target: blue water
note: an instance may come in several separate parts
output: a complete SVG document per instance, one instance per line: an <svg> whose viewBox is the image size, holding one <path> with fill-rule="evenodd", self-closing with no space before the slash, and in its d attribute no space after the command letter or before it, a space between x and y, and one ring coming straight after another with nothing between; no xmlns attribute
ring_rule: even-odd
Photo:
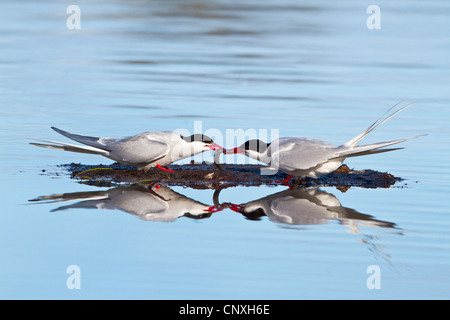
<svg viewBox="0 0 450 320"><path fill-rule="evenodd" d="M369 30L366 25L368 2L290 1L263 2L257 1L76 1L81 11L81 29L69 30L66 26L68 1L10 1L1 1L3 16L0 31L0 101L1 185L0 298L5 299L427 299L449 299L450 287L450 213L447 203L450 186L450 114L449 5L446 1L406 2L377 1L381 11L381 29ZM424 134L429 135L404 143L405 150L346 160L350 168L386 171L405 179L389 189L350 188L345 193L335 188L321 188L353 215L347 216L309 217L303 209L286 212L286 217L263 216L253 220L229 209L198 219L182 215L170 222L147 221L118 208L73 208L51 211L80 201L29 202L37 197L66 193L104 191L110 189L79 184L58 165L73 162L88 164L110 163L101 157L30 147L28 137L68 141L51 130L50 125L85 135L121 137L150 130L200 129L225 135L228 130L278 130L280 136L307 136L341 144L365 129L392 105L400 101L416 103L369 135L364 141L368 143ZM281 187L241 187L222 190L219 201L245 204L286 190ZM213 205L213 190L197 190L173 186L173 191L206 205ZM81 289L68 289L68 266L79 266ZM380 288L368 289L368 266L379 267Z"/></svg>

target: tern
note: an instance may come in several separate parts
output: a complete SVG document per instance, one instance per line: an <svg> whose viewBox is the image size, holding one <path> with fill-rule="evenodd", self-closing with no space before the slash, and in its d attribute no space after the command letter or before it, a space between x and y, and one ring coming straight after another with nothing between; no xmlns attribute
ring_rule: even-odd
<svg viewBox="0 0 450 320"><path fill-rule="evenodd" d="M53 212L77 208L90 208L106 210L120 210L134 215L145 221L166 222L171 222L182 216L199 219L210 217L214 212L221 211L213 206L199 202L172 190L168 187L162 186L155 184L147 187L139 184L131 184L133 185L121 186L103 191L94 191L57 194L46 196L42 196L28 201L33 202L44 202L49 203L67 201L81 201L76 203L56 208L51 211Z"/></svg>
<svg viewBox="0 0 450 320"><path fill-rule="evenodd" d="M56 132L68 138L83 144L85 146L52 141L33 139L45 143L29 143L36 146L81 153L101 155L124 165L133 166L141 170L147 170L153 167L156 167L165 171L174 171L166 167L174 162L203 152L222 148L209 137L202 134L196 134L186 137L175 132L165 131L140 133L133 136L121 138L104 138L84 136L67 132L54 127L50 127Z"/></svg>
<svg viewBox="0 0 450 320"><path fill-rule="evenodd" d="M344 207L334 195L316 188L300 188L302 189L286 190L272 194L265 197L242 204L224 203L223 205L236 212L238 212L251 219L257 219L262 216L268 216L271 222L278 223L301 225L308 225L325 224L332 220L336 220L345 225L353 229L359 225L366 226L398 229L396 225L390 222L377 220L373 216L360 213L353 209Z"/></svg>
<svg viewBox="0 0 450 320"><path fill-rule="evenodd" d="M386 147L419 137L423 135L388 141L364 145L357 145L362 139L379 126L384 123L403 110L411 105L408 105L399 109L385 117L397 104L388 110L370 126L364 131L345 143L339 146L321 140L303 137L287 137L274 140L270 143L266 143L258 139L249 140L237 148L231 149L222 149L217 151L214 158L216 163L222 151L225 154L244 154L249 157L255 159L268 165L276 171L280 170L289 175L283 182L287 182L294 177L306 177L317 178L322 175L335 171L344 161L346 158L381 153L402 149L404 148L384 148Z"/></svg>

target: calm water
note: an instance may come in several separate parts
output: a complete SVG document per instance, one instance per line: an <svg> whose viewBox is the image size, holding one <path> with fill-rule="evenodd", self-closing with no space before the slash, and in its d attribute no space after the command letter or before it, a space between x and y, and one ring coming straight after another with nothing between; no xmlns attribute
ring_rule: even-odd
<svg viewBox="0 0 450 320"><path fill-rule="evenodd" d="M381 11L381 30L369 30L366 25L368 2L295 1L289 0L264 3L260 1L39 1L1 1L2 23L0 29L0 95L1 191L2 195L1 226L0 298L7 299L92 299L96 298L173 299L448 299L450 295L450 213L447 203L450 190L450 108L450 45L448 17L450 10L449 2L377 1ZM265 130L278 129L281 136L308 136L341 144L363 130L389 107L399 101L416 103L364 139L368 143L427 133L426 137L404 143L405 150L346 161L350 168L383 170L406 179L390 189L350 189L344 193L332 187L291 193L284 187L231 188L220 191L220 201L246 205L271 203L279 214L244 216L229 209L208 216L182 215L176 210L162 222L151 216L140 216L132 201L147 195L133 191L126 209L113 199L116 190L83 185L72 179L58 165L73 162L89 164L109 163L104 158L40 149L28 145L27 137L67 141L49 128L53 125L76 133L98 136L124 136L150 130L225 131L239 129ZM183 200L187 209L212 205L214 191L175 187L163 191ZM110 196L110 201L75 199L62 202L29 202L39 197L74 192L92 192L86 195ZM66 8L76 3L81 10L81 30L68 30ZM79 266L81 289L68 289L68 266ZM368 289L369 266L377 266L381 288Z"/></svg>

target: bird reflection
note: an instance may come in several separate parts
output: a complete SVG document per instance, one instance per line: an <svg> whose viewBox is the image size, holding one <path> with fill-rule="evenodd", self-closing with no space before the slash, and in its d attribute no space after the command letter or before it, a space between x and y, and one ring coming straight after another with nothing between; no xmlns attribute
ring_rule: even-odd
<svg viewBox="0 0 450 320"><path fill-rule="evenodd" d="M361 241L371 252L385 261L390 262L391 257L378 242L380 239L371 232L362 231L362 227L373 227L393 230L401 235L401 231L394 223L375 219L372 215L360 213L353 209L343 207L339 201L334 195L316 188L290 189L242 204L236 204L229 202L220 203L219 198L221 190L215 190L212 201L214 205L208 205L192 199L173 190L166 186L133 184L113 188L103 191L80 192L59 194L39 197L28 201L37 202L54 203L68 201L80 201L73 204L58 207L51 211L59 211L77 208L90 209L121 210L134 215L145 221L173 222L180 217L187 217L195 219L209 218L213 213L228 208L241 214L251 220L258 220L266 215L270 221L284 226L293 225L314 225L325 224L331 221L337 221L342 225L348 227L348 231L361 236Z"/></svg>
<svg viewBox="0 0 450 320"><path fill-rule="evenodd" d="M121 210L139 217L140 219L148 221L171 222L183 216L196 219L206 218L221 209L201 203L172 190L168 187L157 185L146 186L139 184L135 184L127 186L121 186L104 191L80 192L59 194L47 196L42 196L28 201L36 202L41 201L52 202L83 200L67 206L61 206L52 210L52 212L70 209L79 208L88 209Z"/></svg>
<svg viewBox="0 0 450 320"><path fill-rule="evenodd" d="M67 193L43 196L28 201L33 202L41 202L52 203L79 200L76 203L56 208L52 212L78 208L112 210L121 210L137 216L143 220L152 221L171 222L182 216L197 219L208 218L215 212L228 208L241 214L251 220L257 220L266 215L271 222L294 225L311 225L326 224L331 220L335 220L344 225L349 227L351 232L357 232L360 226L364 226L397 229L395 223L378 220L370 215L360 213L353 209L343 207L337 198L330 193L314 188L290 189L272 194L268 196L242 204L235 204L231 202L220 203L219 198L220 190L215 191L213 197L213 205L205 204L190 198L173 190L166 186L154 185L133 184L120 186L102 191L98 191Z"/></svg>
<svg viewBox="0 0 450 320"><path fill-rule="evenodd" d="M234 211L238 212L250 219L257 219L263 216L267 216L271 222L295 225L310 225L325 224L332 220L336 220L355 231L361 226L365 226L398 229L394 223L375 219L373 216L361 213L349 208L343 207L337 198L333 195L317 188L304 188L302 189L291 189L269 195L263 198L241 204L226 203L222 205L227 206Z"/></svg>
<svg viewBox="0 0 450 320"><path fill-rule="evenodd" d="M401 235L401 232L395 223L375 219L373 216L360 213L353 209L343 207L337 198L333 195L316 188L306 188L302 189L290 189L267 196L256 200L241 204L225 203L221 207L228 207L232 210L240 213L250 220L257 220L264 216L268 217L271 222L287 225L314 225L325 224L331 221L337 221L342 225L346 226L349 232L361 236L360 241L377 257L391 264L391 256L379 242L380 239L371 232L367 233L360 228L364 226L390 229ZM218 194L214 202L218 203Z"/></svg>
<svg viewBox="0 0 450 320"><path fill-rule="evenodd" d="M137 216L143 220L171 222L182 216L199 219L211 217L212 213L228 208L241 214L251 220L257 220L266 215L271 222L294 225L309 225L326 224L331 220L335 220L344 225L349 227L352 232L356 232L362 226L398 229L394 223L386 221L377 220L371 215L360 213L353 209L343 207L337 198L333 195L317 188L291 189L275 193L263 198L240 204L236 204L229 202L220 203L219 198L220 190L216 190L213 197L213 205L207 205L174 191L168 187L159 185L146 186L141 184L131 184L117 187L102 191L79 192L58 194L39 197L28 201L53 203L57 202L82 200L73 204L62 206L51 211L58 211L79 208L88 209L121 210Z"/></svg>

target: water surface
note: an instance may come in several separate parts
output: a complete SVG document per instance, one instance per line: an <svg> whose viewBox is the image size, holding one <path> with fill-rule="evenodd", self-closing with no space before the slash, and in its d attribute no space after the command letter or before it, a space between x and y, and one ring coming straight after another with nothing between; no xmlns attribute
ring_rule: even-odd
<svg viewBox="0 0 450 320"><path fill-rule="evenodd" d="M0 32L0 119L2 215L0 279L0 297L4 299L93 299L97 298L154 299L443 299L449 298L450 268L449 212L446 199L449 193L449 73L449 4L444 1L377 3L381 9L381 30L369 30L366 25L368 3L287 0L267 3L256 1L76 1L81 10L81 30L68 30L66 10L71 1L3 1L0 7L4 15ZM309 191L309 200L290 194L286 187L231 188L220 191L220 201L242 205L275 198L281 216L259 211L247 215L228 209L210 214L174 214L164 221L155 221L106 202L76 204L87 199L75 199L63 202L31 201L42 196L80 192L102 192L103 197L110 188L84 185L74 180L58 165L73 162L89 164L109 163L105 158L40 149L28 145L27 137L68 141L51 130L51 125L80 134L120 137L150 130L214 130L225 134L227 129L279 130L280 136L307 136L341 144L362 131L388 108L399 101L416 103L364 139L368 143L428 133L425 137L405 143L402 151L346 160L350 168L386 171L406 179L389 189L352 188L344 192L332 187ZM174 187L169 189L198 205L212 206L214 191ZM66 284L69 265L80 266L82 288L70 290ZM369 289L367 267L376 265L381 272L381 289ZM317 205L318 199L333 207L335 211Z"/></svg>

